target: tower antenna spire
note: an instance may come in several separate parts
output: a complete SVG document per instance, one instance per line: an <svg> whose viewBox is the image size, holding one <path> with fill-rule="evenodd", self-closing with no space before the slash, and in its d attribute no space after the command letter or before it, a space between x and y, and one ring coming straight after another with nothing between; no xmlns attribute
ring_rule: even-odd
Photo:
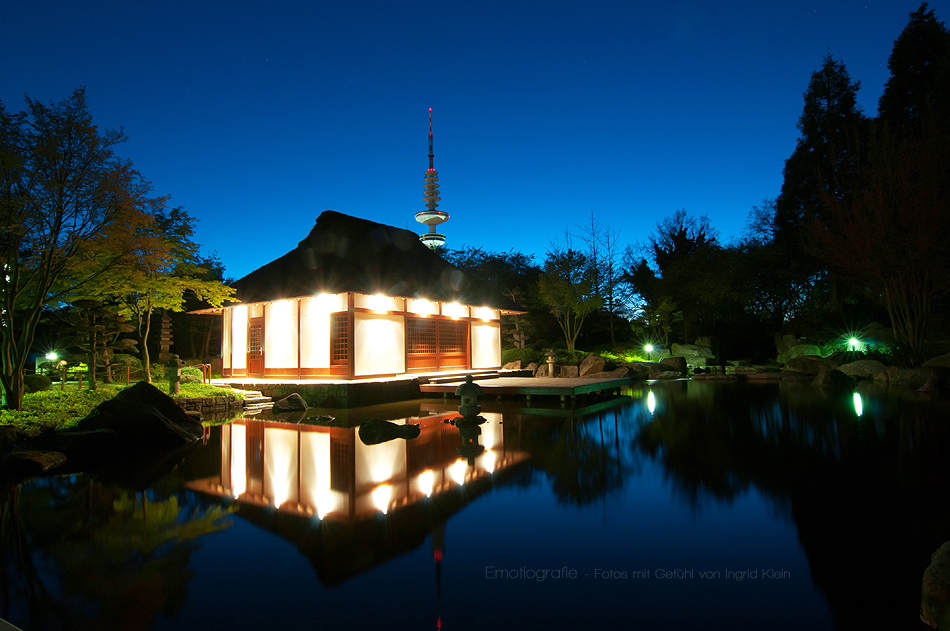
<svg viewBox="0 0 950 631"><path fill-rule="evenodd" d="M432 121L432 109L430 106L429 111L429 124L428 147L429 169L430 171L434 170L434 157L433 144Z"/></svg>

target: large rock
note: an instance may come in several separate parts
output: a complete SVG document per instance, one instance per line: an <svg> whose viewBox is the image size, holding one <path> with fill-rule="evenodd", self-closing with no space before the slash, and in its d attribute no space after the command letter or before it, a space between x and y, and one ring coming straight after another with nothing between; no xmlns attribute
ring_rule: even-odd
<svg viewBox="0 0 950 631"><path fill-rule="evenodd" d="M812 355L800 356L790 359L783 368L787 371L816 375L825 370L833 370L838 367L831 359L823 358L816 354Z"/></svg>
<svg viewBox="0 0 950 631"><path fill-rule="evenodd" d="M687 366L687 361L685 357L681 356L664 357L661 361L663 365L667 366L667 370L671 370L676 371L682 374L686 374L688 369Z"/></svg>
<svg viewBox="0 0 950 631"><path fill-rule="evenodd" d="M502 368L504 370L521 370L521 360L516 360L511 362L506 363Z"/></svg>
<svg viewBox="0 0 950 631"><path fill-rule="evenodd" d="M923 362L922 367L939 367L950 368L950 353L935 357Z"/></svg>
<svg viewBox="0 0 950 631"><path fill-rule="evenodd" d="M820 356L820 350L818 345L811 343L796 343L790 347L784 352L779 354L777 358L778 363L783 364L787 364L796 358L816 356Z"/></svg>
<svg viewBox="0 0 950 631"><path fill-rule="evenodd" d="M661 378L660 375L665 372L670 372L670 367L660 362L631 362L626 365L634 374L635 378L647 379L652 380ZM677 372L676 377L680 376Z"/></svg>
<svg viewBox="0 0 950 631"><path fill-rule="evenodd" d="M579 367L579 376L585 376L591 373L602 372L606 364L606 361L598 355L590 354L581 363Z"/></svg>
<svg viewBox="0 0 950 631"><path fill-rule="evenodd" d="M876 374L886 371L886 366L881 362L874 360L858 360L841 366L837 369L845 374L854 378L860 378L873 379Z"/></svg>
<svg viewBox="0 0 950 631"><path fill-rule="evenodd" d="M558 375L559 378L577 378L579 375L579 367L571 365L565 365L560 367L560 371Z"/></svg>
<svg viewBox="0 0 950 631"><path fill-rule="evenodd" d="M412 439L420 435L421 431L419 425L403 425L384 420L372 418L364 418L360 424L358 432L360 438L363 443L367 445L375 445L399 438L406 439Z"/></svg>
<svg viewBox="0 0 950 631"><path fill-rule="evenodd" d="M526 370L531 371L531 372L534 376L537 372L538 368L538 363L534 362L530 362L525 369Z"/></svg>
<svg viewBox="0 0 950 631"><path fill-rule="evenodd" d="M203 434L202 424L186 414L170 397L146 382L139 383L120 392L112 399L102 403L77 425L78 431L111 430L120 448L133 449L170 449L191 443L201 438Z"/></svg>
<svg viewBox="0 0 950 631"><path fill-rule="evenodd" d="M704 368L709 364L713 364L715 359L715 355L710 347L696 344L682 344L674 343L671 347L671 353L674 357L679 356L685 358L686 364L693 368Z"/></svg>
<svg viewBox="0 0 950 631"><path fill-rule="evenodd" d="M308 406L305 400L298 393L293 393L273 403L272 410L277 413L303 411L307 410Z"/></svg>
<svg viewBox="0 0 950 631"><path fill-rule="evenodd" d="M932 392L940 390L946 390L950 384L950 369L939 366L931 366L919 368L910 368L890 366L884 370L873 375L875 381L885 382L891 385L908 386L926 392Z"/></svg>
<svg viewBox="0 0 950 631"><path fill-rule="evenodd" d="M585 378L596 379L616 379L627 378L630 374L630 369L626 365L610 371L606 371L591 373L584 375Z"/></svg>
<svg viewBox="0 0 950 631"><path fill-rule="evenodd" d="M944 631L950 631L950 541L943 544L932 556L932 562L925 570L922 582L921 607L920 616L922 621L934 628Z"/></svg>
<svg viewBox="0 0 950 631"><path fill-rule="evenodd" d="M849 391L853 389L854 384L852 380L848 375L841 371L836 369L824 370L817 375L812 383L813 386L829 388L836 391Z"/></svg>

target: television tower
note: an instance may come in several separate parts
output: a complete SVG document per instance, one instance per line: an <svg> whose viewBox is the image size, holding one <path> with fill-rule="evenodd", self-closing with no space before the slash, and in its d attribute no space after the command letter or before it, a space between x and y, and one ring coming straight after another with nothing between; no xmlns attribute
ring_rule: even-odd
<svg viewBox="0 0 950 631"><path fill-rule="evenodd" d="M449 214L443 211L437 210L438 203L441 199L439 195L438 173L434 168L433 137L432 130L432 108L429 108L429 121L428 150L429 167L424 176L425 182L423 199L427 209L415 214L415 220L429 227L427 232L420 235L420 240L431 249L436 250L445 243L445 235L436 232L436 227L449 219Z"/></svg>

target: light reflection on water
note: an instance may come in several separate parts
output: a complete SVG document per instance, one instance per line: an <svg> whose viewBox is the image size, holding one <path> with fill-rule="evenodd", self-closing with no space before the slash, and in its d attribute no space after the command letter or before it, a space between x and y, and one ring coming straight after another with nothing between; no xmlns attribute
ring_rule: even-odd
<svg viewBox="0 0 950 631"><path fill-rule="evenodd" d="M135 601L134 628L237 628L313 625L317 612L321 626L416 628L587 628L609 624L647 628L796 629L915 628L921 575L934 549L950 536L950 516L944 502L950 476L944 457L948 444L947 404L862 390L861 397L830 395L805 387L674 382L632 386L621 399L574 411L484 404L485 422L461 436L452 406L428 401L365 414L421 425L418 438L365 445L352 426L362 412L350 410L342 428L248 419L214 429L211 438L145 491L88 475L39 479L10 494L5 505L5 565L8 593L3 616L24 628L69 628L81 625L111 628Z"/></svg>

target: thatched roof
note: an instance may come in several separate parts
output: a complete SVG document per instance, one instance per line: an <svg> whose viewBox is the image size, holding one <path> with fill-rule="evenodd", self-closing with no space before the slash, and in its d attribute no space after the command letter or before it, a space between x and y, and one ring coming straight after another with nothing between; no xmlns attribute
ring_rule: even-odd
<svg viewBox="0 0 950 631"><path fill-rule="evenodd" d="M232 283L236 290L235 299L245 303L259 302L329 293L349 292L395 296L507 308L501 298L489 295L481 283L441 258L420 241L414 232L326 210L317 218L315 226L294 250Z"/></svg>

